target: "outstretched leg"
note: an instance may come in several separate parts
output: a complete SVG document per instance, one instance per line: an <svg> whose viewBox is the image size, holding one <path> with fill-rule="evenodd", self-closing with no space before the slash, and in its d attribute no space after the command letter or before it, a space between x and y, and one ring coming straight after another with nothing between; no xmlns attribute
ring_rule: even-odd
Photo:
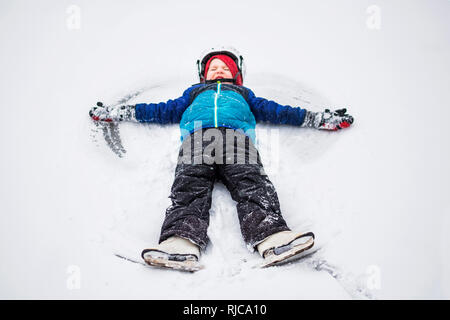
<svg viewBox="0 0 450 320"><path fill-rule="evenodd" d="M248 137L246 137L246 143L241 145L235 144L234 150L236 154L240 154L244 153L245 163L224 164L218 167L221 179L229 190L233 199L237 202L237 209L242 235L250 250L254 250L257 245L269 236L277 232L290 230L281 214L280 206L277 194L274 186L265 173L259 155ZM251 157L249 157L249 152L256 152L256 162L251 163Z"/></svg>
<svg viewBox="0 0 450 320"><path fill-rule="evenodd" d="M211 206L211 198L216 174L214 165L200 164L179 163L176 168L175 177L170 196L172 204L166 211L165 219L161 228L160 243L172 236L176 236L188 239L196 244L202 249L206 248L208 242L207 231L209 224L209 210Z"/></svg>

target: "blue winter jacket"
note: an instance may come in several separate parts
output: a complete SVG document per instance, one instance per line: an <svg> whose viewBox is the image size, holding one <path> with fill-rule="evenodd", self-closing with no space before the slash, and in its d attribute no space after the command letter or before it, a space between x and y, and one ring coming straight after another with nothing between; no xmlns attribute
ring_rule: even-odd
<svg viewBox="0 0 450 320"><path fill-rule="evenodd" d="M182 96L174 100L169 100L164 103L136 104L136 119L141 122L148 122L164 124L171 123L180 123L181 139L198 129L214 127L225 127L242 130L255 142L255 128L256 122L266 122L274 124L285 124L299 126L303 123L306 113L305 109L279 104L273 101L258 97L248 88L228 83L217 82L207 84L196 84L185 90Z"/></svg>

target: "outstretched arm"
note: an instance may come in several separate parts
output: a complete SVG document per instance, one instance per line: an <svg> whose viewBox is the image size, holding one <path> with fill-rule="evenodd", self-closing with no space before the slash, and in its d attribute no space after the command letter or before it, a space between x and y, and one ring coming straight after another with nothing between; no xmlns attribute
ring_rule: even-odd
<svg viewBox="0 0 450 320"><path fill-rule="evenodd" d="M100 102L96 106L91 109L89 113L92 119L96 121L103 121L107 122L120 121L150 122L163 124L180 122L183 113L190 103L190 89L187 89L182 96L174 100L168 100L167 102L155 103L142 103L134 105L126 105L113 107L105 106Z"/></svg>
<svg viewBox="0 0 450 320"><path fill-rule="evenodd" d="M190 103L190 88L184 92L182 96L174 100L169 100L164 103L151 103L147 104L143 103L138 104L135 106L135 110L136 120L140 122L147 122L164 124L173 123L179 123L184 112Z"/></svg>
<svg viewBox="0 0 450 320"><path fill-rule="evenodd" d="M354 120L352 116L346 113L346 108L333 111L327 109L323 112L313 112L297 107L293 107L285 105L281 105L273 101L258 97L255 96L253 92L249 89L248 96L248 101L252 112L255 116L256 121L264 121L276 124L286 124L312 128L323 130L328 130L335 131L339 129L346 128L352 124Z"/></svg>
<svg viewBox="0 0 450 320"><path fill-rule="evenodd" d="M257 122L267 122L275 124L284 124L300 126L303 122L306 114L306 110L299 107L293 107L286 105L281 105L273 101L265 99L266 98L256 97L253 92L249 89L248 96L248 102L252 112L254 115Z"/></svg>

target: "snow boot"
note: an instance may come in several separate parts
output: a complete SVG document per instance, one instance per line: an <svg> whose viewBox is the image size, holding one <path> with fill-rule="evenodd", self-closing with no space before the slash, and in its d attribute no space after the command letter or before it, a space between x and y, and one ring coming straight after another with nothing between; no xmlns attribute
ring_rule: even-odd
<svg viewBox="0 0 450 320"><path fill-rule="evenodd" d="M264 262L259 266L263 268L282 264L296 260L306 256L309 252L308 250L313 247L315 237L312 232L302 233L298 233L291 231L280 231L266 238L262 242L257 245L257 250L264 259Z"/></svg>
<svg viewBox="0 0 450 320"><path fill-rule="evenodd" d="M187 239L174 236L162 241L157 247L143 250L141 255L147 264L158 267L167 268L183 271L196 272L204 267L198 262L200 254L200 250L198 246Z"/></svg>

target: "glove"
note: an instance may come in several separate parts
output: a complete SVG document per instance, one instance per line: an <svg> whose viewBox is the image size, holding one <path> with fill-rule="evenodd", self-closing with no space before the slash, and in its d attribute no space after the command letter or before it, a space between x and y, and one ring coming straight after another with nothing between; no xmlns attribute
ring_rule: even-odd
<svg viewBox="0 0 450 320"><path fill-rule="evenodd" d="M108 106L104 106L102 102L97 102L97 106L93 107L89 112L90 117L94 120L97 121L113 122L118 121L136 121L135 112L135 105L127 105L112 107Z"/></svg>
<svg viewBox="0 0 450 320"><path fill-rule="evenodd" d="M340 129L349 127L353 122L354 120L352 116L347 114L347 110L345 108L332 111L326 108L324 112L313 112L307 111L305 117L304 121L301 127L305 127L314 128L322 130L326 130L335 131Z"/></svg>

